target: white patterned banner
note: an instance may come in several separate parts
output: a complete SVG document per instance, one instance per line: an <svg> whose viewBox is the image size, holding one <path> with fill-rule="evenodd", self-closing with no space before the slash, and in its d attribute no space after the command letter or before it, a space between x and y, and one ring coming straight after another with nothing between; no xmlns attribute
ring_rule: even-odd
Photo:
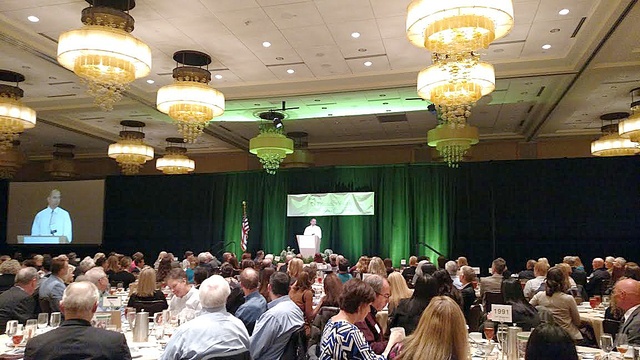
<svg viewBox="0 0 640 360"><path fill-rule="evenodd" d="M287 217L313 216L331 216L354 215L374 215L374 192L356 192L352 193L336 193L314 194L287 195Z"/></svg>

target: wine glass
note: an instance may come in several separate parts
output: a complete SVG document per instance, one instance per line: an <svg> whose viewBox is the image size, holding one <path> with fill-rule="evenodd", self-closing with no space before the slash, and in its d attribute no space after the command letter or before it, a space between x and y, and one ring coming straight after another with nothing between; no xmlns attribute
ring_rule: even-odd
<svg viewBox="0 0 640 360"><path fill-rule="evenodd" d="M19 325L16 329L16 331L11 337L14 347L19 345L22 343L24 334L23 335L23 331Z"/></svg>
<svg viewBox="0 0 640 360"><path fill-rule="evenodd" d="M50 318L50 325L52 328L56 328L60 325L61 319L61 313L59 312L52 312Z"/></svg>
<svg viewBox="0 0 640 360"><path fill-rule="evenodd" d="M124 310L126 310L126 319L129 325L129 329L132 330L133 330L136 316L136 309L131 307L128 307Z"/></svg>
<svg viewBox="0 0 640 360"><path fill-rule="evenodd" d="M628 338L627 334L622 333L618 333L620 334L617 334L615 342L617 345L616 347L619 353L620 353L624 356L624 355L627 351L629 349Z"/></svg>
<svg viewBox="0 0 640 360"><path fill-rule="evenodd" d="M38 314L37 323L37 328L39 329L43 329L47 327L49 318L49 314L47 313L40 313Z"/></svg>
<svg viewBox="0 0 640 360"><path fill-rule="evenodd" d="M609 354L613 348L613 340L611 335L609 334L602 334L600 338L600 346L603 351L605 351L606 357L606 359L609 359Z"/></svg>
<svg viewBox="0 0 640 360"><path fill-rule="evenodd" d="M489 343L492 340L495 334L494 323L490 321L486 321L484 324L484 332L485 336Z"/></svg>

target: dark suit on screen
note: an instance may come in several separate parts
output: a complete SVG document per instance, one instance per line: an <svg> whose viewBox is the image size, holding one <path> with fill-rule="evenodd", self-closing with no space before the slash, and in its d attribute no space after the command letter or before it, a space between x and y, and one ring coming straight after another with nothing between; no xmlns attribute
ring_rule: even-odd
<svg viewBox="0 0 640 360"><path fill-rule="evenodd" d="M27 294L21 287L14 286L0 295L0 333L4 333L6 327L6 323L10 320L17 320L22 324L26 323L27 320L35 317L36 305L36 299L31 295Z"/></svg>
<svg viewBox="0 0 640 360"><path fill-rule="evenodd" d="M28 342L25 352L24 360L63 360L67 359L82 360L86 359L99 360L128 360L132 358L123 333L92 327L89 321L78 319L65 320L60 327L35 337Z"/></svg>

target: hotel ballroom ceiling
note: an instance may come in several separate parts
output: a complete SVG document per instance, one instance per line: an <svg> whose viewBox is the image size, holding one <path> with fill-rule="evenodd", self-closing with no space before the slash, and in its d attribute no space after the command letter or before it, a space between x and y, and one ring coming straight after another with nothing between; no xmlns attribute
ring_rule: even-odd
<svg viewBox="0 0 640 360"><path fill-rule="evenodd" d="M286 131L303 131L309 133L309 147L318 149L426 143L426 132L436 124L435 116L426 111L427 103L416 98L415 84L418 71L431 64L429 52L412 46L405 37L406 0L138 0L130 14L137 20L133 34L151 47L153 56L152 75L136 81L111 113L98 109L77 76L56 63L57 38L62 32L81 27L80 12L88 4L82 0L1 0L0 11L0 68L24 73L27 80L21 85L25 93L24 102L38 112L38 126L21 134L22 148L31 159L50 157L54 143L74 143L77 157L105 157L108 145L117 140L123 118L146 122L147 142L162 154L166 138L179 135L168 117L155 109L156 90L172 82L173 52L187 48L211 54L212 86L226 94L226 113L213 121L196 144L188 146L191 153L247 151L249 139L258 133L256 113L281 106L281 101L297 109L287 111ZM553 137L599 136L602 113L629 110L629 90L640 86L640 7L636 0L514 0L515 26L511 33L485 50L482 58L496 65L496 91L479 101L469 122L480 129L481 141L506 139L524 141ZM558 14L563 8L570 11L565 15ZM40 19L31 23L30 16Z"/></svg>

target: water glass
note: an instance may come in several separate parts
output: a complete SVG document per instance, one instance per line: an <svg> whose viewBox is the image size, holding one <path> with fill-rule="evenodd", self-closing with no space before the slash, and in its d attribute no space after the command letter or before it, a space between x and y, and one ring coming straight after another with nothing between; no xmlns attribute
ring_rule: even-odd
<svg viewBox="0 0 640 360"><path fill-rule="evenodd" d="M154 326L154 334L157 341L162 340L164 336L164 327L156 324Z"/></svg>
<svg viewBox="0 0 640 360"><path fill-rule="evenodd" d="M61 313L59 312L52 312L50 316L50 325L52 328L56 328L60 325L61 321Z"/></svg>
<svg viewBox="0 0 640 360"><path fill-rule="evenodd" d="M117 284L117 292L120 293L124 292L124 284L125 283L119 282Z"/></svg>
<svg viewBox="0 0 640 360"><path fill-rule="evenodd" d="M602 334L600 338L600 346L603 351L605 351L607 360L609 358L609 354L613 349L613 343L612 336L609 334Z"/></svg>
<svg viewBox="0 0 640 360"><path fill-rule="evenodd" d="M47 313L40 313L38 314L37 323L37 328L39 329L43 329L47 327L49 319L49 314Z"/></svg>
<svg viewBox="0 0 640 360"><path fill-rule="evenodd" d="M18 321L16 320L11 320L6 323L6 327L5 332L9 338L10 337L11 337L17 333L18 327Z"/></svg>

